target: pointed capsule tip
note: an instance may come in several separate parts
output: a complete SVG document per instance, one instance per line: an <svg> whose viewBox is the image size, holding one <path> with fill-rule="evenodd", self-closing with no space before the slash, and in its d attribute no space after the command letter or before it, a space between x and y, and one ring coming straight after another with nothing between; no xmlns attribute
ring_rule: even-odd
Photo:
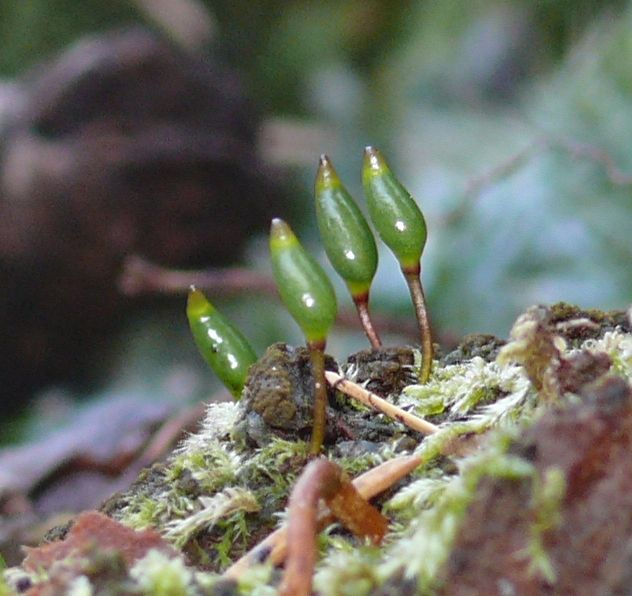
<svg viewBox="0 0 632 596"><path fill-rule="evenodd" d="M187 304L187 310L188 312L197 314L207 309L211 306L203 293L195 288L195 286L191 285L190 290L188 297Z"/></svg>
<svg viewBox="0 0 632 596"><path fill-rule="evenodd" d="M368 170L373 173L378 174L382 173L388 169L386 164L378 149L370 145L365 147L364 152L364 166L365 170Z"/></svg>
<svg viewBox="0 0 632 596"><path fill-rule="evenodd" d="M319 159L319 164L316 177L315 188L317 193L323 190L337 186L341 184L340 180L336 172L330 159L326 154L322 154Z"/></svg>
<svg viewBox="0 0 632 596"><path fill-rule="evenodd" d="M270 233L271 237L278 237L280 238L285 236L291 231L288 224L284 220L280 218L274 218L271 220Z"/></svg>
<svg viewBox="0 0 632 596"><path fill-rule="evenodd" d="M278 218L274 218L271 223L270 232L270 238L271 246L276 247L287 246L293 244L297 241L296 237L291 228L283 219Z"/></svg>
<svg viewBox="0 0 632 596"><path fill-rule="evenodd" d="M283 233L289 230L289 226L283 219L279 218L274 218L271 220L270 233L274 235L284 234Z"/></svg>

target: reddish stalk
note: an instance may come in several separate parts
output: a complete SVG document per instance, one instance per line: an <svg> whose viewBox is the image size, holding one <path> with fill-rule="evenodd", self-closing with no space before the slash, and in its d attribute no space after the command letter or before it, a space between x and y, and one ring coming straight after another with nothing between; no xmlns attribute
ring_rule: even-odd
<svg viewBox="0 0 632 596"><path fill-rule="evenodd" d="M375 544L379 544L386 532L388 523L384 516L361 496L338 465L324 458L312 462L306 467L297 481L290 497L289 508L289 520L287 540L287 559L285 572L278 592L283 596L307 596L311 594L313 572L316 559L316 537L318 529L318 513L319 503L322 498L342 524L356 535L368 538Z"/></svg>
<svg viewBox="0 0 632 596"><path fill-rule="evenodd" d="M413 269L401 269L404 275L409 289L419 327L421 336L422 358L422 365L420 377L420 382L425 383L429 380L432 369L434 348L433 347L431 328L425 297L422 286L420 276L420 269L417 267Z"/></svg>
<svg viewBox="0 0 632 596"><path fill-rule="evenodd" d="M381 340L374 326L369 312L368 303L368 293L356 296L353 296L353 298L362 326L368 339L373 349L377 349L381 348L382 344Z"/></svg>
<svg viewBox="0 0 632 596"><path fill-rule="evenodd" d="M314 378L314 398L313 425L310 448L310 453L317 456L320 452L324 441L326 430L326 409L328 401L325 373L324 356L325 342L309 342L308 347L310 352L313 380Z"/></svg>

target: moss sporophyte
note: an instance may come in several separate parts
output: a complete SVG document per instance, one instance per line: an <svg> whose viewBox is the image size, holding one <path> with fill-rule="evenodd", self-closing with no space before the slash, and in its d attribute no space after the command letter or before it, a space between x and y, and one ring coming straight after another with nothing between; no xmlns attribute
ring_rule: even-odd
<svg viewBox="0 0 632 596"><path fill-rule="evenodd" d="M332 284L316 260L305 250L288 224L281 219L276 218L271 221L269 244L272 269L281 300L303 332L308 347L314 386L313 422L310 449L311 456L318 455L322 449L326 431L327 383L324 352L328 335L337 315L337 300ZM320 159L315 184L315 201L318 226L327 255L334 268L345 282L355 304L365 332L373 348L380 349L381 342L369 315L368 305L370 288L378 265L378 252L373 235L362 213L342 183L329 159L324 154ZM430 377L433 356L429 322L420 280L420 260L426 240L426 228L424 218L413 199L393 175L381 156L375 149L368 147L365 152L363 183L371 218L381 237L396 256L409 286L421 332L423 353L420 382L425 383ZM241 396L249 369L257 357L243 335L193 286L189 295L187 310L191 330L201 354L237 399ZM337 375L332 382L344 393L382 411L421 432L431 434L438 432L438 427L398 408ZM295 529L307 519L301 514L292 524ZM314 534L313 523L307 533ZM299 574L302 583L307 579ZM354 386L347 389L345 382Z"/></svg>
<svg viewBox="0 0 632 596"><path fill-rule="evenodd" d="M429 317L420 276L420 262L427 237L426 223L423 215L413 198L392 173L386 162L378 150L370 146L365 148L362 177L364 189L371 219L380 236L396 257L408 285L421 333L422 355L422 367L420 379L423 384L429 379L432 367L433 347Z"/></svg>
<svg viewBox="0 0 632 596"><path fill-rule="evenodd" d="M324 351L328 333L335 320L337 309L336 297L332 284L320 266L302 246L288 224L277 218L272 221L270 232L270 252L273 272L282 301L304 333L310 353L314 383L314 419L311 443L311 451L313 455L320 452L325 435L327 394L324 364Z"/></svg>
<svg viewBox="0 0 632 596"><path fill-rule="evenodd" d="M287 223L277 218L272 221L270 232L270 253L273 272L282 301L303 332L310 350L315 384L312 454L319 453L324 438L327 399L324 370L324 351L328 333L336 318L337 304L334 290L328 277L313 257L306 252ZM355 304L361 323L373 348L381 348L381 341L369 315L369 292L378 264L378 252L373 235L361 211L341 181L328 157L321 155L315 182L315 200L317 221L323 243L330 262L345 282ZM371 218L380 236L397 258L409 288L421 332L422 358L420 383L427 382L431 373L433 349L429 318L420 277L420 260L427 237L425 220L415 201L394 176L378 151L368 146L365 151L362 179ZM257 358L245 339L196 289L192 288L187 309L191 329L200 352L235 397L239 398L246 380L248 368Z"/></svg>
<svg viewBox="0 0 632 596"><path fill-rule="evenodd" d="M330 160L326 155L321 155L315 182L315 198L317 222L323 244L329 260L336 271L345 281L354 302L366 334L373 348L380 348L381 340L371 321L368 307L370 287L376 272L378 263L378 253L373 235L362 213L338 176Z"/></svg>
<svg viewBox="0 0 632 596"><path fill-rule="evenodd" d="M632 408L632 316L597 314L564 306L531 309L516 322L508 345L487 335L465 341L431 373L432 343L420 277L420 261L426 241L426 225L420 210L375 149L368 147L364 155L363 182L373 226L395 255L409 285L422 333L423 370L417 379L418 350L398 347L390 361L384 348L353 354L340 366L329 356L325 372L325 344L337 314L336 295L329 279L283 219L273 219L269 237L272 267L282 301L305 334L308 350L275 343L259 361L243 335L194 286L189 290L187 317L200 353L239 401L210 403L200 430L189 435L168 459L142 471L131 488L102 506L103 513L136 530L157 529L170 548L163 554L153 549L125 572L116 554L116 588L103 590L100 573L80 574L63 593L116 593L179 594L224 593L358 595L381 593L493 593L501 584L513 593L574 593L594 578L606 577L609 586L630 584L626 565L615 565L630 531L618 518L631 515L625 497ZM325 155L321 157L315 188L317 217L327 254L358 305L366 307L377 264L377 250L368 225ZM0 594L12 593L23 577L45 590L70 572L68 551L64 549L62 564L0 573ZM364 404L360 409L347 399L331 399L330 410L336 417L322 458L327 402L326 382L343 394ZM82 566L102 547L89 542L89 551L79 552ZM328 530L336 519L355 536ZM360 316L374 348L380 339L371 333L359 307ZM285 564L285 576L280 585L273 567ZM287 523L279 525L279 515L289 501ZM311 446L302 440L313 421ZM603 593L598 582L585 593ZM365 407L385 414L376 420Z"/></svg>
<svg viewBox="0 0 632 596"><path fill-rule="evenodd" d="M303 332L309 344L324 344L336 317L337 303L333 287L328 277L313 257L305 250L288 224L281 219L276 218L272 220L270 231L270 253L273 272L282 301Z"/></svg>
<svg viewBox="0 0 632 596"><path fill-rule="evenodd" d="M257 357L254 351L240 331L207 300L203 293L191 286L187 304L187 315L191 331L199 351L202 356L235 398L239 399L247 377L249 367L256 361Z"/></svg>

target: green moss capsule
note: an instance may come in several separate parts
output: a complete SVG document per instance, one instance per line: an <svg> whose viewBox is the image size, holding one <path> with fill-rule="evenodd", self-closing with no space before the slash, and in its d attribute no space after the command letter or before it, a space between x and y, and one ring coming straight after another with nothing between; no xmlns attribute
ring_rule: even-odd
<svg viewBox="0 0 632 596"><path fill-rule="evenodd" d="M381 238L396 256L402 269L406 271L418 271L420 259L426 242L427 232L425 220L418 206L410 194L395 177L378 150L368 146L364 151L363 182L371 219Z"/></svg>
<svg viewBox="0 0 632 596"><path fill-rule="evenodd" d="M321 237L328 257L333 267L346 283L352 296L367 294L376 271L378 262L378 253L373 235L361 211L342 183L327 155L321 155L315 183L315 197L317 221Z"/></svg>
<svg viewBox="0 0 632 596"><path fill-rule="evenodd" d="M370 287L377 268L378 255L374 237L362 213L340 180L328 157L322 154L315 182L315 194L317 221L323 243L329 259L337 273L344 279L354 301L363 328L373 348L379 348L382 343L373 325L369 312L368 304Z"/></svg>
<svg viewBox="0 0 632 596"><path fill-rule="evenodd" d="M382 239L396 256L409 289L420 331L422 350L422 365L420 373L420 382L426 383L431 376L434 350L429 316L420 276L420 261L427 237L426 223L422 213L410 194L395 177L378 150L372 147L366 147L364 152L363 183L371 218Z"/></svg>
<svg viewBox="0 0 632 596"><path fill-rule="evenodd" d="M203 293L192 287L188 297L187 312L190 328L199 351L208 364L236 399L239 399L246 380L249 367L256 361L256 354L240 331L209 302Z"/></svg>
<svg viewBox="0 0 632 596"><path fill-rule="evenodd" d="M270 251L273 271L281 298L286 307L301 328L309 344L324 344L328 333L336 317L337 306L335 292L329 279L318 263L304 249L287 223L280 219L273 219L270 231Z"/></svg>

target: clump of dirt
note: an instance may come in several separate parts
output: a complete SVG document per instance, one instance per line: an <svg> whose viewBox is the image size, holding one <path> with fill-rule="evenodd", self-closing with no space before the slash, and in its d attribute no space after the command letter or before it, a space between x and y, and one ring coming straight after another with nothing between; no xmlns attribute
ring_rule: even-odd
<svg viewBox="0 0 632 596"><path fill-rule="evenodd" d="M92 587L93 592L110 593L124 593L130 570L136 562L144 557L151 551L162 554L167 559L176 558L179 554L155 530L135 531L96 511L88 511L79 515L64 540L56 540L38 547L25 549L27 554L22 566L26 574L16 582L28 596L69 593L85 582ZM29 573L46 579L33 586Z"/></svg>
<svg viewBox="0 0 632 596"><path fill-rule="evenodd" d="M399 395L404 388L416 381L416 373L415 350L410 347L386 347L378 350L372 349L363 350L349 356L344 367L346 376L353 379L356 383L361 384L368 390L382 396Z"/></svg>
<svg viewBox="0 0 632 596"><path fill-rule="evenodd" d="M283 343L276 343L269 347L261 359L251 367L242 398L239 405L241 414L232 432L233 439L251 448L265 446L275 437L288 440L309 439L313 417L313 381L309 352L306 348L289 346ZM414 361L414 352L412 348L395 347L376 350L365 350L349 356L344 368L354 381L383 396L398 395L404 387L416 381ZM394 435L409 432L388 420L384 420L365 408L359 408L350 403L348 398L336 398L336 392L329 387L328 426L325 443L331 447L341 441L365 441L364 449L374 448L366 442L382 442L392 439ZM327 370L338 371L340 366L332 357L326 356L325 366ZM353 451L355 447L346 445L344 451Z"/></svg>
<svg viewBox="0 0 632 596"><path fill-rule="evenodd" d="M601 337L605 333L617 329L629 334L632 330L632 324L625 311L620 310L604 311L597 309L583 309L575 305L564 302L560 302L552 305L548 308L550 324L555 328L558 334L575 346L579 343L588 339L595 339Z"/></svg>
<svg viewBox="0 0 632 596"><path fill-rule="evenodd" d="M446 355L443 361L446 365L457 364L470 360L475 357L479 357L488 362L494 361L499 351L507 342L491 334L469 334L464 336L458 347Z"/></svg>
<svg viewBox="0 0 632 596"><path fill-rule="evenodd" d="M303 347L296 348L283 343L275 343L268 348L262 357L251 367L240 405L242 413L235 427L233 436L251 446L263 446L269 443L274 436L286 439L307 438L310 434L313 417L313 377L311 373L310 355L308 349ZM326 370L337 370L339 365L330 357L326 357L325 366Z"/></svg>

